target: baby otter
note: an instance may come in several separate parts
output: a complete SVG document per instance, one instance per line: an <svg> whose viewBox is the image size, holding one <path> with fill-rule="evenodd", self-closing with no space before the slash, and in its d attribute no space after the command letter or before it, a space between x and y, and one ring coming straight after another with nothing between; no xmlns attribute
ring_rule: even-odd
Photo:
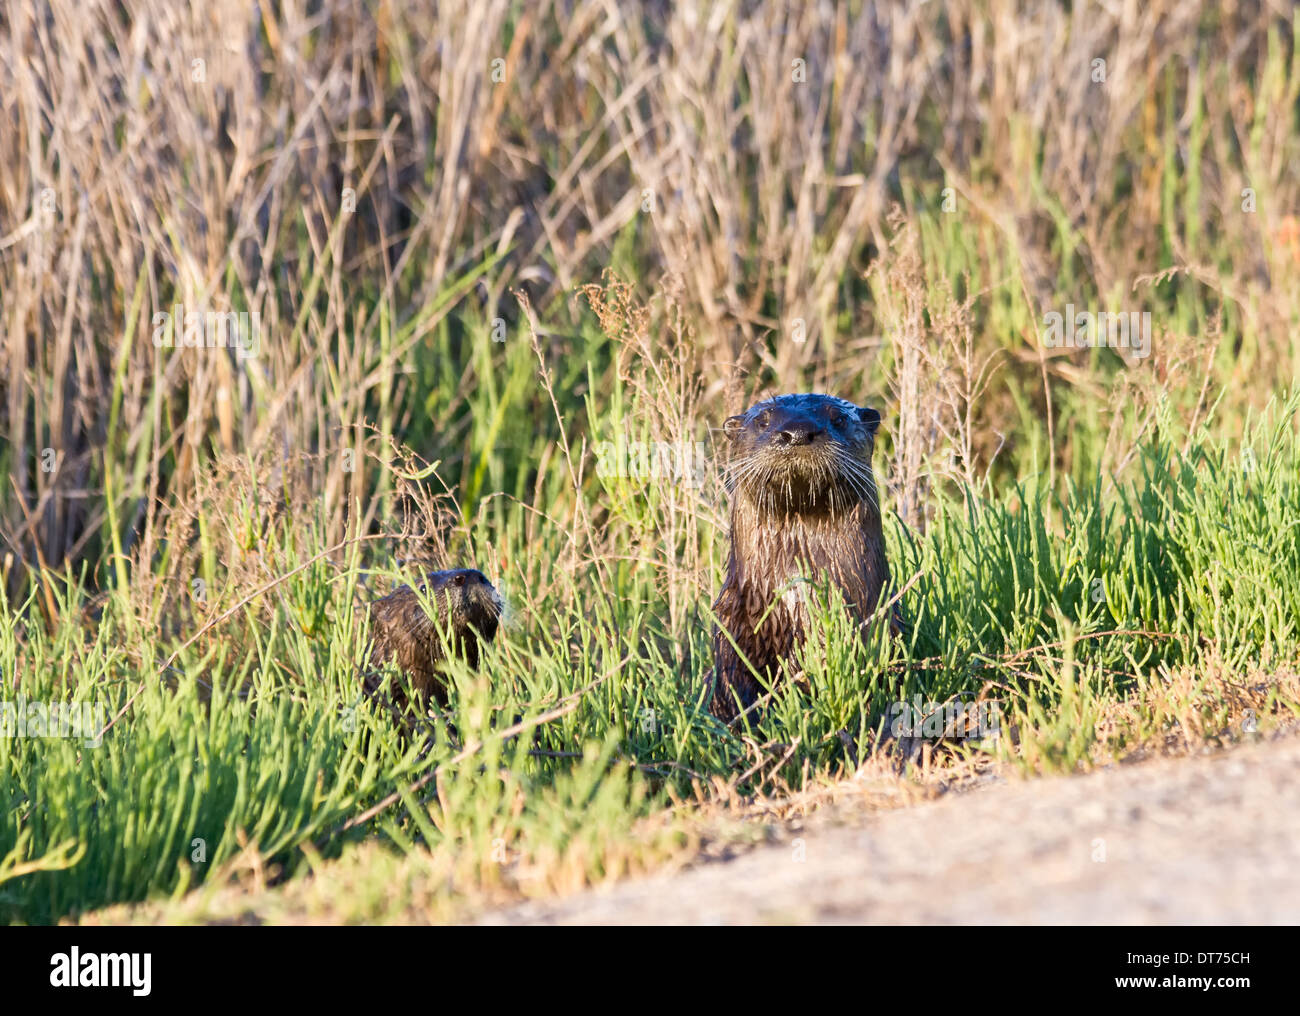
<svg viewBox="0 0 1300 1016"><path fill-rule="evenodd" d="M736 453L728 472L728 486L732 496L729 556L725 581L713 609L721 625L714 632L715 674L711 711L728 723L757 699L761 688L744 659L770 681L804 638L808 612L798 582L824 577L836 585L859 622L871 616L889 579L878 500L871 460L880 413L826 394L793 394L770 398L725 421L724 430Z"/></svg>
<svg viewBox="0 0 1300 1016"><path fill-rule="evenodd" d="M439 622L449 647L472 668L478 667L480 643L490 643L495 637L504 602L483 573L469 568L430 572L419 588L438 615L437 623L424 609L419 593L405 585L370 605L373 638L365 681L366 694L375 695L383 684L383 664L392 661L408 676L416 707L426 708L431 694L441 706L447 703L446 677L441 672L444 656L444 639L439 632ZM394 688L390 692L393 705L401 713L407 703L400 689Z"/></svg>

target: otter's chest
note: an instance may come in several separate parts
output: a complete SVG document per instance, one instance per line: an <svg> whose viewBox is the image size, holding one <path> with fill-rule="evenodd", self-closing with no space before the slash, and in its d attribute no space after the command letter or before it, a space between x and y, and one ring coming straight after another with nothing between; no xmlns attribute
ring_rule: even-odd
<svg viewBox="0 0 1300 1016"><path fill-rule="evenodd" d="M743 614L753 620L753 634L764 650L782 656L802 639L807 630L815 597L813 580L806 574L798 572L784 577L779 583L751 585L740 593L744 604Z"/></svg>

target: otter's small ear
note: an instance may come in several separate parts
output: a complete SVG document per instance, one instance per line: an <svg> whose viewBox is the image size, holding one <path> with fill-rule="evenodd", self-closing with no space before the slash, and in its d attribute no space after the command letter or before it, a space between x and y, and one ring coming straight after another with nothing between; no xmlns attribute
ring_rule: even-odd
<svg viewBox="0 0 1300 1016"><path fill-rule="evenodd" d="M730 439L735 440L744 428L745 421L743 416L734 416L725 420L723 427L724 432Z"/></svg>
<svg viewBox="0 0 1300 1016"><path fill-rule="evenodd" d="M878 411L866 407L858 408L858 417L867 427L870 434L874 435L881 421L881 417Z"/></svg>

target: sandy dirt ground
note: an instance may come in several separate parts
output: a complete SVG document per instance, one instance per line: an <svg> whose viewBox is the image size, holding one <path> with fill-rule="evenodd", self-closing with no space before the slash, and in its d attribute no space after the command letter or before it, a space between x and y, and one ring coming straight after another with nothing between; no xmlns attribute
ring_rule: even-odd
<svg viewBox="0 0 1300 1016"><path fill-rule="evenodd" d="M736 856L555 901L529 902L479 916L482 923L604 924L895 923L1046 923L1051 924L1300 923L1300 737L1292 735L1215 754L1119 765L1084 775L1026 781L997 778L976 789L900 809L873 812L842 805L825 808L782 841Z"/></svg>

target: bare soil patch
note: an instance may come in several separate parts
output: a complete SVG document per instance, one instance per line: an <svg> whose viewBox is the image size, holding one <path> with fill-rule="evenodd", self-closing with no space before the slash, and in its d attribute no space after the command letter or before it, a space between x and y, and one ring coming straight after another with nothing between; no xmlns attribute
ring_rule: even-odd
<svg viewBox="0 0 1300 1016"><path fill-rule="evenodd" d="M732 924L772 922L1161 924L1176 923L1294 923L1300 920L1300 739L1292 735L1212 754L1115 766L1074 777L1029 780L997 778L975 789L908 807L879 811L838 804L823 810L783 842L690 868L587 892L564 900L531 902L484 914L482 923Z"/></svg>

